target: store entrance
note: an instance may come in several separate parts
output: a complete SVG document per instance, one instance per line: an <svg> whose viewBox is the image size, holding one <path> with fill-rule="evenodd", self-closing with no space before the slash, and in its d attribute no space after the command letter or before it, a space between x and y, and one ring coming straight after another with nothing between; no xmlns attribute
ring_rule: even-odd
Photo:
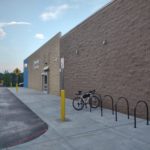
<svg viewBox="0 0 150 150"><path fill-rule="evenodd" d="M42 88L43 92L47 94L48 92L48 72L44 72L42 75Z"/></svg>

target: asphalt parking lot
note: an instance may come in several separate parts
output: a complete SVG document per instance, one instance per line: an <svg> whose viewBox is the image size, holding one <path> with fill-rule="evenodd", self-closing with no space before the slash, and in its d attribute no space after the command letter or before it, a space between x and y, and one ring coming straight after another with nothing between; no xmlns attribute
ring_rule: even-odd
<svg viewBox="0 0 150 150"><path fill-rule="evenodd" d="M72 101L68 99L66 101L66 121L64 122L60 121L60 97L52 95L44 94L40 92L33 90L24 88L20 88L18 93L16 93L15 89L11 88L9 90L13 93L28 107L44 121L49 125L48 130L43 134L39 137L25 143L14 146L3 150L150 150L150 139L149 141L150 134L150 125L146 125L146 120L141 119L137 119L137 128L134 128L134 119L131 115L130 119L127 119L127 115L118 113L118 122L115 121L115 117L110 110L106 109L103 110L103 118L100 114L100 109L93 109L91 113L88 108L81 111L77 111L73 109L72 105Z"/></svg>
<svg viewBox="0 0 150 150"><path fill-rule="evenodd" d="M48 125L44 122L23 103L14 95L7 89L5 88L0 88L0 149L9 147L17 145L23 143L27 142L39 136L47 131L48 127Z"/></svg>

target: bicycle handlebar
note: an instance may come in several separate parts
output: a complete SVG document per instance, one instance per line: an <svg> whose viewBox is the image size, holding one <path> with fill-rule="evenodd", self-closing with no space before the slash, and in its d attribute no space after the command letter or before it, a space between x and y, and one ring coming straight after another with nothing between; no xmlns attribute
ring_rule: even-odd
<svg viewBox="0 0 150 150"><path fill-rule="evenodd" d="M95 88L94 90L91 90L87 92L82 93L84 92L82 91L77 91L79 92L74 94L76 95L80 95L84 94L82 95L89 94L95 94L96 92Z"/></svg>
<svg viewBox="0 0 150 150"><path fill-rule="evenodd" d="M95 88L94 90L89 91L89 93L93 93L92 94L96 93L96 92Z"/></svg>

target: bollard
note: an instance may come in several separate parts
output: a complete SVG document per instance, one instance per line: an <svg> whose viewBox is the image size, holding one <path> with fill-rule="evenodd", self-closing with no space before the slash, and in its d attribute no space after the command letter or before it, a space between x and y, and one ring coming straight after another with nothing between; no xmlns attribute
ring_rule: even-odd
<svg viewBox="0 0 150 150"><path fill-rule="evenodd" d="M18 92L19 87L18 89L18 83L16 83L16 90L17 94Z"/></svg>
<svg viewBox="0 0 150 150"><path fill-rule="evenodd" d="M65 90L61 90L61 108L60 115L61 121L65 121Z"/></svg>

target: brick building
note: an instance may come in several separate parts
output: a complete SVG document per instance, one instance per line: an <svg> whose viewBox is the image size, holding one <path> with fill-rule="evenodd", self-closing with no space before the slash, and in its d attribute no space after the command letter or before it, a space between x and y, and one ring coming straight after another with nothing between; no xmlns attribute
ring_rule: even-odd
<svg viewBox="0 0 150 150"><path fill-rule="evenodd" d="M147 100L149 103L150 95L150 19L150 0L115 0L95 13L63 36L58 34L49 41L33 54L25 60L29 64L25 69L28 78L28 82L25 78L29 88L34 88L40 90L44 89L44 83L46 72L48 75L48 92L52 94L58 94L60 87L60 75L59 70L60 58L64 56L65 62L64 77L64 81L67 97L73 98L74 93L78 90L82 90L86 91L90 89L95 89L103 95L108 94L113 95L115 102L119 96L124 96L129 100L131 113L133 112L133 108L138 100ZM126 107L124 103L120 103L120 110L125 112L124 108ZM139 113L144 114L142 105ZM110 103L105 104L109 107Z"/></svg>
<svg viewBox="0 0 150 150"><path fill-rule="evenodd" d="M59 63L60 53L60 46L59 48L60 42L60 33L59 33L56 35L45 44L41 47L24 61L24 83L25 87L27 87L35 89L40 90L46 93L50 93L56 95L60 94L59 93L60 88L60 78L59 67L60 61Z"/></svg>

